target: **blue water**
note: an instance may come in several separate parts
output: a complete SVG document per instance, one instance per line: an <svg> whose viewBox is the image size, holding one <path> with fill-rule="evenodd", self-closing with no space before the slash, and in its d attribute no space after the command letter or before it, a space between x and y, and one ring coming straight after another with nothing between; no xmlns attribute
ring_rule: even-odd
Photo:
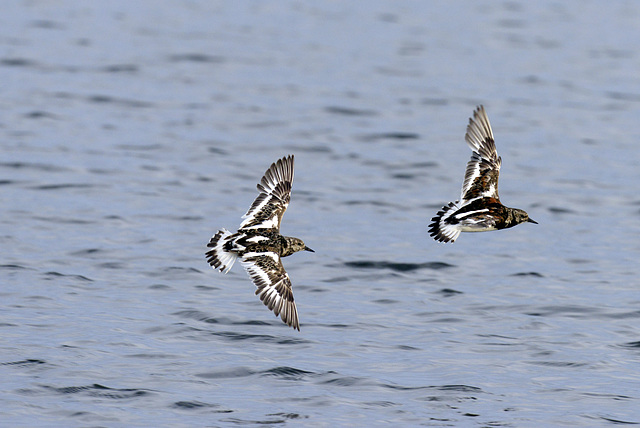
<svg viewBox="0 0 640 428"><path fill-rule="evenodd" d="M0 426L252 426L600 426L640 423L640 195L639 107L640 103L640 5L632 2L414 2L410 1L312 2L137 1L80 2L66 1L6 2L0 15L0 255ZM302 238L316 253L298 253L283 261L293 281L302 332L286 327L254 295L255 288L239 265L225 276L207 267L204 254L209 237L221 227L234 229L257 194L255 185L270 163L289 153L296 155L296 178L282 233ZM499 192L505 205L525 209L540 225L525 224L505 231L462 235L454 245L438 244L427 235L428 221L443 204L458 197L469 152L463 138L468 118L480 102L486 106L503 162Z"/></svg>

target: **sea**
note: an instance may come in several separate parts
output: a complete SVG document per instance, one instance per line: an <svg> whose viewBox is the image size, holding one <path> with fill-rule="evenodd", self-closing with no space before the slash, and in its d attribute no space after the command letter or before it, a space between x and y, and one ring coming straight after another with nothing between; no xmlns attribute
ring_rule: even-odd
<svg viewBox="0 0 640 428"><path fill-rule="evenodd" d="M227 427L250 426L329 427L592 427L640 425L640 3L629 1L411 1L140 0L136 1L11 0L3 2L0 21L0 427ZM256 185L271 163L289 154L296 155L292 200L281 226L282 234L303 239L316 253L300 252L282 260L292 282L302 331L285 326L255 295L256 288L239 263L226 275L211 269L204 257L210 237L222 227L234 231L258 193ZM465 167L472 153L463 139L469 119L478 104L487 109L502 163L499 193L503 204L526 210L537 223L484 233L463 233L453 245L436 242L427 234L430 220L442 206L459 198Z"/></svg>

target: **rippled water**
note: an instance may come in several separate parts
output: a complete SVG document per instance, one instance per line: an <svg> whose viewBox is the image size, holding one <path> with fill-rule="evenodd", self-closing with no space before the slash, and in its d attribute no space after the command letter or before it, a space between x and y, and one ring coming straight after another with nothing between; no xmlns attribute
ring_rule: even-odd
<svg viewBox="0 0 640 428"><path fill-rule="evenodd" d="M0 418L2 426L226 426L231 425L370 426L598 426L640 422L640 258L639 133L640 5L630 2L384 2L213 2L196 0L140 2L8 2L0 16L1 147L0 288ZM302 238L316 253L298 253L284 260L294 285L302 329L299 334L277 320L253 294L255 288L238 265L226 277L208 268L204 255L206 243L219 227L234 228L256 195L255 184L270 163L289 153L296 154L296 181L282 232ZM506 205L525 209L541 224L482 234L463 234L454 245L438 244L426 235L429 219L445 203L458 196L469 151L463 139L468 118L479 103L486 105L503 161L500 194Z"/></svg>

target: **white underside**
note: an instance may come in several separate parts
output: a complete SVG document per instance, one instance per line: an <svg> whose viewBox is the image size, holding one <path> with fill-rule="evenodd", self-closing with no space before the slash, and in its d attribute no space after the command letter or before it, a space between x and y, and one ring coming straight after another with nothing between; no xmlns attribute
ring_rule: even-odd
<svg viewBox="0 0 640 428"><path fill-rule="evenodd" d="M477 225L470 225L466 225L458 226L457 229L462 232L481 232L497 230L494 226L488 227L484 227Z"/></svg>

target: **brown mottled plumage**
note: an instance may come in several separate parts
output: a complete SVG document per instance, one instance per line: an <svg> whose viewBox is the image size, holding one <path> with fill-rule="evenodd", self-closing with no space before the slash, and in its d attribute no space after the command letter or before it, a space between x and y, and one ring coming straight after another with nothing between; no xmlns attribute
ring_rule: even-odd
<svg viewBox="0 0 640 428"><path fill-rule="evenodd" d="M498 193L498 183L501 160L497 153L490 123L483 106L479 106L474 112L473 118L469 120L465 140L473 152L470 160L467 164L460 200L445 205L432 219L429 230L430 235L437 241L444 242L454 242L461 232L479 232L509 228L524 222L538 223L528 217L527 213L520 209L506 207L500 201Z"/></svg>
<svg viewBox="0 0 640 428"><path fill-rule="evenodd" d="M257 287L256 293L267 307L283 320L288 325L300 331L297 309L294 300L291 281L280 259L302 250L314 252L298 238L282 236L279 231L282 218L289 204L294 172L294 156L290 155L275 162L265 173L257 187L260 193L244 216L237 233L232 233L225 229L219 230L211 239L207 246L212 249L206 253L208 262L213 268L225 273L229 271L236 259L240 257L243 266Z"/></svg>

